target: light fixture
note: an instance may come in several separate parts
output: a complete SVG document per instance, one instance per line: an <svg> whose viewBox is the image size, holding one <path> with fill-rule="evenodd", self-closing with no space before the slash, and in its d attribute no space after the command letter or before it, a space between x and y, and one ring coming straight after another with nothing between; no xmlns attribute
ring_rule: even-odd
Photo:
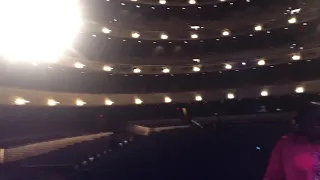
<svg viewBox="0 0 320 180"><path fill-rule="evenodd" d="M191 38L193 39L197 39L198 37L198 35L196 34L191 34Z"/></svg>
<svg viewBox="0 0 320 180"><path fill-rule="evenodd" d="M229 36L230 34L230 32L228 30L224 30L222 33L223 36Z"/></svg>
<svg viewBox="0 0 320 180"><path fill-rule="evenodd" d="M106 72L112 71L113 68L109 66L105 65L104 67L103 65L103 71L108 71Z"/></svg>
<svg viewBox="0 0 320 180"><path fill-rule="evenodd" d="M200 26L190 26L190 28L196 30L200 29Z"/></svg>
<svg viewBox="0 0 320 180"><path fill-rule="evenodd" d="M225 64L225 69L232 69L232 65L228 64Z"/></svg>
<svg viewBox="0 0 320 180"><path fill-rule="evenodd" d="M139 38L140 36L141 35L137 32L132 32L131 34L132 38Z"/></svg>
<svg viewBox="0 0 320 180"><path fill-rule="evenodd" d="M77 63L74 63L74 67L80 69L85 67L85 65L79 62L75 62Z"/></svg>
<svg viewBox="0 0 320 180"><path fill-rule="evenodd" d="M196 97L195 95L195 100L198 101L202 101L203 99L201 95L197 95Z"/></svg>
<svg viewBox="0 0 320 180"><path fill-rule="evenodd" d="M254 29L256 30L254 31L261 31L263 29L262 25L256 25Z"/></svg>
<svg viewBox="0 0 320 180"><path fill-rule="evenodd" d="M110 106L114 104L114 102L109 99L105 99L105 105Z"/></svg>
<svg viewBox="0 0 320 180"><path fill-rule="evenodd" d="M140 5L136 5L137 8L140 8Z"/></svg>
<svg viewBox="0 0 320 180"><path fill-rule="evenodd" d="M225 2L227 0L220 0L220 2Z"/></svg>
<svg viewBox="0 0 320 180"><path fill-rule="evenodd" d="M133 71L133 73L141 73L141 69L137 68L134 68Z"/></svg>
<svg viewBox="0 0 320 180"><path fill-rule="evenodd" d="M159 0L159 4L166 4L166 0Z"/></svg>
<svg viewBox="0 0 320 180"><path fill-rule="evenodd" d="M53 99L48 99L47 101L47 105L50 106L55 106L60 103L58 102Z"/></svg>
<svg viewBox="0 0 320 180"><path fill-rule="evenodd" d="M16 105L27 105L25 104L30 103L30 101L28 101L22 98L16 98L14 102Z"/></svg>
<svg viewBox="0 0 320 180"><path fill-rule="evenodd" d="M242 65L246 65L246 62L242 62Z"/></svg>
<svg viewBox="0 0 320 180"><path fill-rule="evenodd" d="M297 21L296 17L290 17L292 18L288 19L288 23L291 24L293 24L297 22Z"/></svg>
<svg viewBox="0 0 320 180"><path fill-rule="evenodd" d="M103 29L102 27L102 32L106 34L108 34L112 31L111 30L105 27Z"/></svg>
<svg viewBox="0 0 320 180"><path fill-rule="evenodd" d="M194 72L199 72L201 70L200 67L196 66L194 66L193 69Z"/></svg>
<svg viewBox="0 0 320 180"><path fill-rule="evenodd" d="M135 104L142 104L143 102L141 99L137 98L135 100Z"/></svg>
<svg viewBox="0 0 320 180"><path fill-rule="evenodd" d="M260 60L256 63L260 66L266 65L264 64L267 62L264 62L266 61L262 59Z"/></svg>
<svg viewBox="0 0 320 180"><path fill-rule="evenodd" d="M228 99L234 99L235 97L236 96L232 93L228 93L227 96Z"/></svg>
<svg viewBox="0 0 320 180"><path fill-rule="evenodd" d="M299 55L293 55L292 58L292 60L300 60L301 58L301 56Z"/></svg>
<svg viewBox="0 0 320 180"><path fill-rule="evenodd" d="M165 97L164 100L165 103L171 103L172 101L173 100L169 97Z"/></svg>
<svg viewBox="0 0 320 180"><path fill-rule="evenodd" d="M189 4L196 4L196 0L189 0Z"/></svg>
<svg viewBox="0 0 320 180"><path fill-rule="evenodd" d="M163 68L162 72L165 73L169 73L170 71L170 69L168 68Z"/></svg>
<svg viewBox="0 0 320 180"><path fill-rule="evenodd" d="M267 90L263 90L262 92L261 90L261 96L265 96L264 97L269 95Z"/></svg>
<svg viewBox="0 0 320 180"><path fill-rule="evenodd" d="M300 86L298 87L296 87L295 92L298 93L303 93L305 91L304 88L305 87Z"/></svg>
<svg viewBox="0 0 320 180"><path fill-rule="evenodd" d="M87 103L83 101L84 100L78 99L77 99L75 103L77 107L78 106L83 106Z"/></svg>
<svg viewBox="0 0 320 180"><path fill-rule="evenodd" d="M194 62L200 63L200 59L193 59Z"/></svg>
<svg viewBox="0 0 320 180"><path fill-rule="evenodd" d="M60 59L64 52L71 47L83 24L80 5L77 0L72 0L68 1L60 0L43 1L39 0L26 1L0 0L0 20L1 24L0 35L0 55L6 59L14 61L39 62L56 62Z"/></svg>
<svg viewBox="0 0 320 180"><path fill-rule="evenodd" d="M168 39L168 35L164 34L162 34L161 33L160 38L164 40Z"/></svg>

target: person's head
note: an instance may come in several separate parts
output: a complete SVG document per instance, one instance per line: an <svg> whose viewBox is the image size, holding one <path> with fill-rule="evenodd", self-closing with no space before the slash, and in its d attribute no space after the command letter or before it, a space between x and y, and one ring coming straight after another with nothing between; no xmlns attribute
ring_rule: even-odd
<svg viewBox="0 0 320 180"><path fill-rule="evenodd" d="M299 110L295 119L296 122L299 126L300 131L309 139L312 140L320 140L320 102L313 102L309 101L311 102L304 103L300 110Z"/></svg>

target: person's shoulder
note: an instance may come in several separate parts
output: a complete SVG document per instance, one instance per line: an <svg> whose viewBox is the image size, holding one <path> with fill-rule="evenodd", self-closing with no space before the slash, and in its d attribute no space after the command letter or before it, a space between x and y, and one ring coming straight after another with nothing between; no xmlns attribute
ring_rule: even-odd
<svg viewBox="0 0 320 180"><path fill-rule="evenodd" d="M288 134L283 136L279 139L278 144L290 144L296 142L296 141L301 139L302 137L298 135L294 134Z"/></svg>

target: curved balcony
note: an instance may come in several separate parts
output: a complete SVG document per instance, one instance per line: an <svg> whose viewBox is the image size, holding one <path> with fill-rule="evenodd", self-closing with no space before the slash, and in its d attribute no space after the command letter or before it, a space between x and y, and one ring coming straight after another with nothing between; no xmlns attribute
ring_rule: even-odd
<svg viewBox="0 0 320 180"><path fill-rule="evenodd" d="M134 104L138 105L149 104L174 103L183 103L207 101L217 101L230 99L257 98L263 96L278 96L289 95L297 93L307 93L314 94L319 92L320 88L320 81L316 80L317 81L310 81L298 82L290 84L263 86L253 87L249 88L227 89L208 91L197 91L191 92L169 93L171 92L163 93L141 94L92 94L70 93L66 93L43 91L29 90L16 88L0 87L0 104L11 105L17 105L24 106L22 105L35 106L100 106L123 105L130 105Z"/></svg>

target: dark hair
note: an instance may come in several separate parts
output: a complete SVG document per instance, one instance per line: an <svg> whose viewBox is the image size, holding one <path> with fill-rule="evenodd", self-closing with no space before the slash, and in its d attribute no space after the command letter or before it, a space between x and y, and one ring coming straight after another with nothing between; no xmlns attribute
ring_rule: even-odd
<svg viewBox="0 0 320 180"><path fill-rule="evenodd" d="M320 102L310 101L300 104L300 109L299 109L295 118L295 123L299 125L300 125L311 120L318 119L320 120Z"/></svg>

